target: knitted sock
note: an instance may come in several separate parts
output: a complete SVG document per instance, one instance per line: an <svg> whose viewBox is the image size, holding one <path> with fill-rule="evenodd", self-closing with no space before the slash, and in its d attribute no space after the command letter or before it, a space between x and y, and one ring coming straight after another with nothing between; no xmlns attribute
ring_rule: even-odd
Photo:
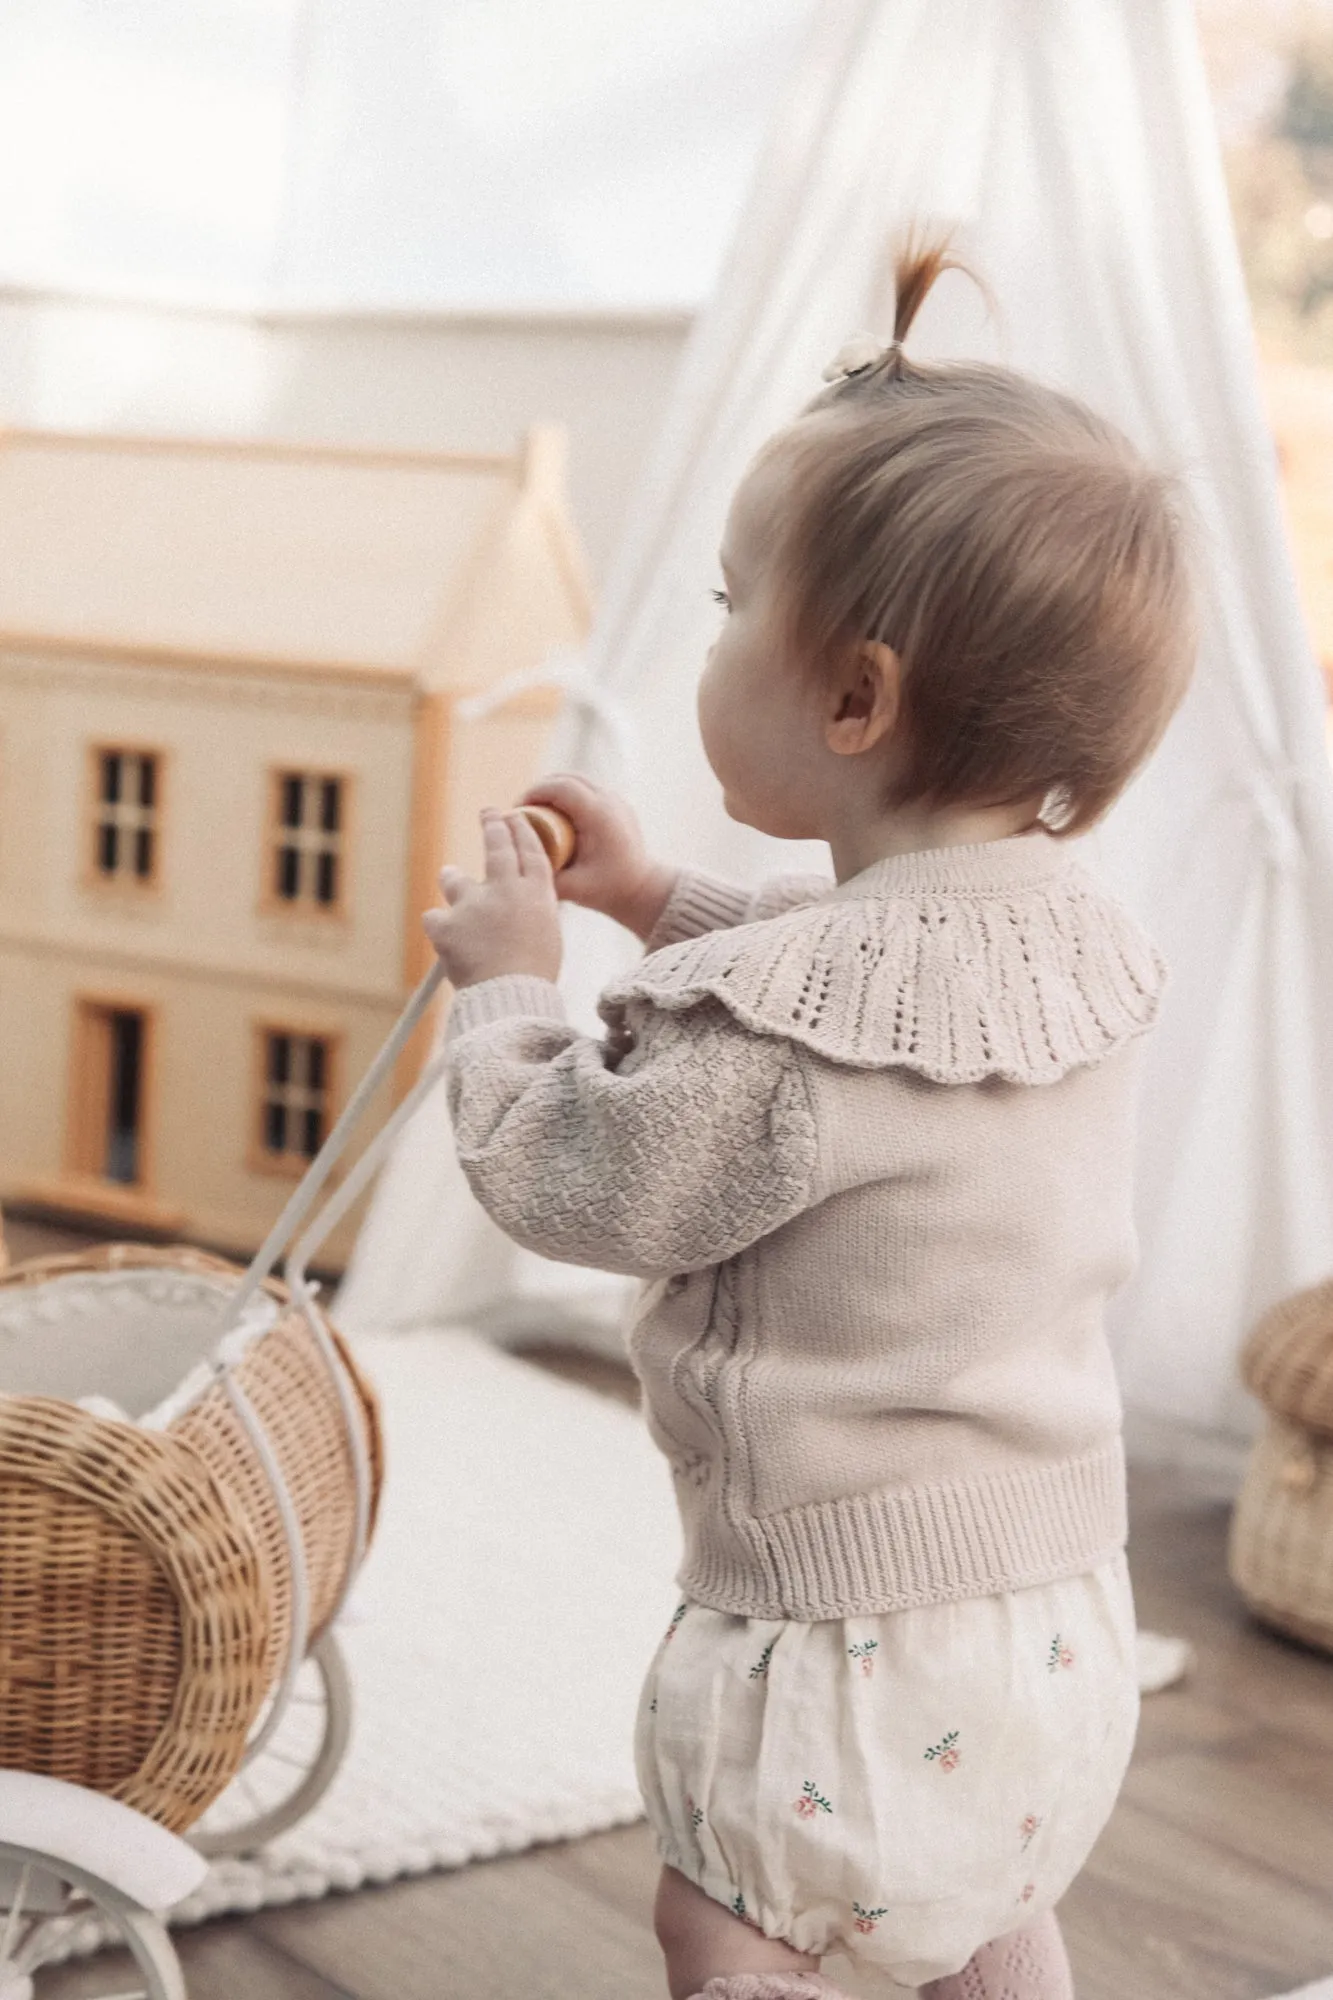
<svg viewBox="0 0 1333 2000"><path fill-rule="evenodd" d="M846 1996L821 1975L807 1972L765 1972L723 1975L710 1978L695 2000L846 2000Z"/></svg>
<svg viewBox="0 0 1333 2000"><path fill-rule="evenodd" d="M1030 1925L982 1945L959 1973L931 1982L920 1989L919 2000L1074 2000L1072 1973L1056 1915L1053 1909Z"/></svg>

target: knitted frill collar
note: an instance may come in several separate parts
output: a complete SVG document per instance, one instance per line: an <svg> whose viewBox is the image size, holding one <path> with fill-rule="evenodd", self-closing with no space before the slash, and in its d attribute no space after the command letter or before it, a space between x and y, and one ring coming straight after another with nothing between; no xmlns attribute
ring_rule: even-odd
<svg viewBox="0 0 1333 2000"><path fill-rule="evenodd" d="M885 857L811 902L773 917L712 932L655 951L605 989L598 1007L604 1020L615 1027L635 998L675 1011L714 995L749 1029L792 1039L833 1060L861 1067L903 1066L941 1082L975 1081L990 1074L1024 1083L1052 1082L1076 1066L1093 1062L1152 1025L1167 975L1162 958L1134 917L1073 860L1063 843L1041 833Z"/></svg>

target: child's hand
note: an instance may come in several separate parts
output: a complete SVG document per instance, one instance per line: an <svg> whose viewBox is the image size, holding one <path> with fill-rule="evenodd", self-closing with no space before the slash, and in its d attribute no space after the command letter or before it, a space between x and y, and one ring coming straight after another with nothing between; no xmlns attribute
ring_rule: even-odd
<svg viewBox="0 0 1333 2000"><path fill-rule="evenodd" d="M562 938L551 867L539 837L522 815L487 807L481 813L485 851L485 880L480 884L452 865L441 869L439 883L449 908L430 910L423 915L423 928L445 965L447 977L456 989L508 973L528 974L555 981L561 968Z"/></svg>
<svg viewBox="0 0 1333 2000"><path fill-rule="evenodd" d="M556 774L542 779L525 792L520 803L553 805L570 819L578 841L573 859L555 878L556 896L601 911L645 940L655 925L674 884L677 870L648 856L636 815L623 798L577 774Z"/></svg>

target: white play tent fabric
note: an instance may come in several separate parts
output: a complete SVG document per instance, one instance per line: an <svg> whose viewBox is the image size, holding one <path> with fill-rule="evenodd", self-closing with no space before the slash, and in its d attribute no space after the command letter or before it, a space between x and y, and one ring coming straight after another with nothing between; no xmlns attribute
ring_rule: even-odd
<svg viewBox="0 0 1333 2000"><path fill-rule="evenodd" d="M768 139L719 289L697 325L588 656L589 684L632 713L642 752L630 787L653 846L749 879L778 867L828 866L825 849L774 843L726 820L697 742L692 688L719 616L708 598L727 501L753 450L818 388L821 367L853 329L891 329L890 245L912 218L950 218L1000 304L990 323L964 279L946 278L909 342L918 356L991 355L1070 389L1119 422L1155 457L1187 472L1200 513L1205 630L1197 681L1159 754L1081 853L1147 921L1175 971L1146 1075L1139 1160L1141 1272L1114 1305L1113 1336L1128 1407L1226 1437L1250 1435L1255 1411L1235 1378L1235 1350L1255 1314L1278 1295L1333 1268L1333 1059L1319 1001L1333 990L1333 795L1323 741L1322 692L1297 603L1242 285L1189 0L823 0ZM472 1202L453 1159L439 1093L404 1136L363 1234L339 1307L350 1324L388 1326L465 1316L540 1332L583 1310L613 1327L633 1287L553 1266L507 1245ZM566 983L575 1019L594 1028L593 995L639 948L601 920L571 911ZM585 701L569 709L551 762L617 777Z"/></svg>

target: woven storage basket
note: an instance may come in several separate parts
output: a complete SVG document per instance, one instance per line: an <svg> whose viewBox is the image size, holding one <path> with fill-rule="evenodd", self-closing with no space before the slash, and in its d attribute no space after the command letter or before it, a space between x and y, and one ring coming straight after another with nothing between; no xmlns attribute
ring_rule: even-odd
<svg viewBox="0 0 1333 2000"><path fill-rule="evenodd" d="M174 1325L181 1325L179 1380L158 1408L126 1422L77 1406L75 1390L0 1396L0 1761L109 1792L177 1831L193 1824L239 1768L249 1732L287 1659L292 1636L293 1562L275 1491L258 1451L200 1343L243 1275L235 1266L193 1249L114 1244L72 1256L33 1260L0 1274L0 1379L16 1380L3 1357L16 1354L19 1389L86 1368L80 1391L117 1400L118 1367L158 1341L157 1367L171 1364ZM347 1404L305 1319L271 1279L229 1371L260 1423L290 1497L308 1582L307 1640L315 1639L337 1607L357 1558L355 1479L345 1407L350 1403L370 1470L369 1523L372 1527L382 1474L381 1436L374 1394L331 1327Z"/></svg>
<svg viewBox="0 0 1333 2000"><path fill-rule="evenodd" d="M1284 1300L1259 1322L1241 1350L1240 1369L1246 1385L1266 1407L1267 1418L1250 1458L1231 1521L1227 1561L1232 1580L1256 1616L1291 1636L1333 1653L1333 1281L1327 1281Z"/></svg>

